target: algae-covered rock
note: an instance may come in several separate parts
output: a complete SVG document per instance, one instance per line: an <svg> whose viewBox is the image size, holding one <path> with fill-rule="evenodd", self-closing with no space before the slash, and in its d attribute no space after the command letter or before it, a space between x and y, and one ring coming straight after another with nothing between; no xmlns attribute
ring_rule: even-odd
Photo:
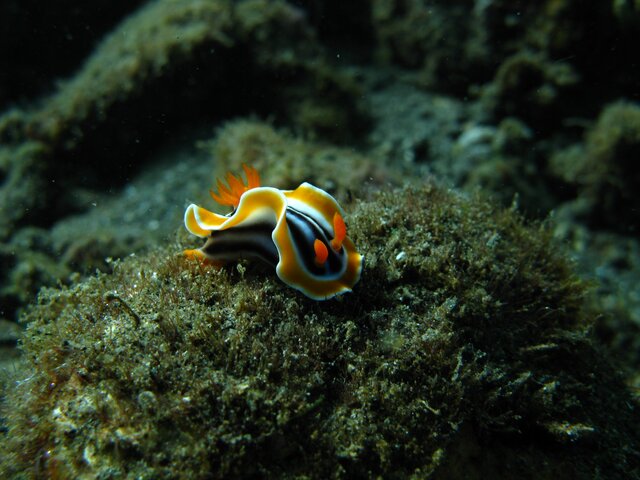
<svg viewBox="0 0 640 480"><path fill-rule="evenodd" d="M271 271L247 263L220 269L184 259L179 250L198 242L184 233L179 243L121 262L110 275L102 274L69 288L45 290L23 319L29 324L21 346L29 366L4 403L7 428L1 443L1 472L14 477L246 478L250 477L361 478L449 478L462 475L474 478L593 478L616 478L633 473L638 451L637 418L622 384L587 337L591 314L584 308L584 288L542 227L526 227L516 214L429 184L380 194L372 201L347 206L347 229L366 259L362 279L350 294L328 302L314 302L280 283Z"/></svg>
<svg viewBox="0 0 640 480"><path fill-rule="evenodd" d="M72 193L80 187L97 189L120 184L166 141L176 131L219 121L227 116L263 112L298 123L302 131L346 139L364 125L364 114L357 106L357 98L361 93L352 78L329 65L305 18L296 8L284 1L247 0L236 2L225 0L160 0L147 3L124 20L100 42L75 75L59 83L55 92L28 108L9 112L0 118L0 155L26 157L20 163L37 165L21 176L24 186L21 190L9 183L0 185L0 196L20 195L24 208L16 209L0 222L0 238L8 238L15 226L26 223L40 226L58 218L70 209L77 208ZM1 161L0 175L12 177L14 168ZM25 144L40 146L31 156L23 155ZM38 200L21 191L32 189L40 185Z"/></svg>
<svg viewBox="0 0 640 480"><path fill-rule="evenodd" d="M604 108L596 124L587 137L587 151L582 180L585 186L586 194L593 199L595 209L603 223L610 225L623 231L637 231L640 227L640 198L637 193L640 185L640 106L634 103L618 102Z"/></svg>
<svg viewBox="0 0 640 480"><path fill-rule="evenodd" d="M400 174L379 164L371 157L354 150L323 143L306 141L285 131L275 129L271 124L254 120L240 119L224 124L217 132L215 138L209 141L201 142L200 147L210 153L216 164L215 173L212 177L223 178L227 171L240 171L242 163L252 165L259 171L263 184L285 189L293 188L302 181L307 181L341 198L345 198L356 191L360 196L386 185L400 183ZM340 171L341 175L336 175L336 171Z"/></svg>
<svg viewBox="0 0 640 480"><path fill-rule="evenodd" d="M483 98L487 109L494 112L496 118L516 117L535 127L539 134L548 134L561 126L560 120L566 116L565 110L573 109L574 105L564 103L569 91L580 79L574 68L568 63L549 59L543 54L524 51L508 57L497 70L493 81L484 89Z"/></svg>
<svg viewBox="0 0 640 480"><path fill-rule="evenodd" d="M631 6L631 2L606 1L586 3L579 0L547 0L539 2L515 2L504 0L489 0L478 2L467 0L455 2L439 0L376 0L371 3L371 23L374 34L378 41L377 56L385 61L417 71L423 84L450 92L466 92L470 86L487 82L496 73L496 68L515 54L533 51L554 60L568 60L578 73L588 81L597 79L611 86L633 90L633 75L628 76L630 69L636 71L637 67L626 61L633 48L627 42L637 38L639 23L636 7ZM611 69L626 75L611 75ZM616 47L613 55L611 46Z"/></svg>
<svg viewBox="0 0 640 480"><path fill-rule="evenodd" d="M640 106L634 103L622 101L608 105L604 108L595 124L586 134L584 143L575 145L560 151L552 158L551 167L553 172L578 191L582 214L592 224L625 233L637 232L640 227L640 198L638 194L640 182Z"/></svg>

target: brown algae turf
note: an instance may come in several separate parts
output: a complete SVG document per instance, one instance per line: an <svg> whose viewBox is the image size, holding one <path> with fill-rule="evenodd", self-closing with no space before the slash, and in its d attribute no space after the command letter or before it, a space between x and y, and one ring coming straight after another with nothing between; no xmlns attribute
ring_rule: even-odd
<svg viewBox="0 0 640 480"><path fill-rule="evenodd" d="M179 243L121 261L111 274L99 274L69 288L44 290L22 319L28 326L21 344L27 365L15 388L9 388L3 404L5 423L0 469L7 477L96 478L134 477L147 478L205 478L275 476L290 478L366 477L405 478L449 478L455 475L499 476L513 471L529 478L547 478L560 474L586 478L606 466L608 479L629 470L637 443L637 416L629 407L627 391L588 337L592 314L583 307L586 292L544 225L527 226L517 213L429 184L377 194L374 199L347 207L347 221L354 240L365 255L364 274L352 293L330 302L315 302L283 286L268 270L246 262L220 269L184 259L180 253L188 238L181 234Z"/></svg>

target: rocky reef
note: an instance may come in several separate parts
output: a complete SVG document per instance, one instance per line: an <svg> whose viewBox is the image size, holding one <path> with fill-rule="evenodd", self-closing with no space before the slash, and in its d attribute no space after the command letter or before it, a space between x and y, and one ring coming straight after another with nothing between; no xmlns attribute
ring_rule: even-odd
<svg viewBox="0 0 640 480"><path fill-rule="evenodd" d="M639 187L640 118L635 47L640 37L640 7L633 1L546 0L542 2L385 0L343 2L306 0L176 0L43 4L31 1L0 4L0 263L0 477L5 478L256 478L265 476L291 478L640 478L637 389L640 384L640 298ZM290 190L306 180L333 194L345 208L349 232L366 259L362 278L352 293L328 302L314 302L283 285L267 267L244 261L219 269L188 261L179 252L199 245L181 226L185 206L192 202L211 206L207 191L227 170L238 170L243 162L258 168L264 184Z"/></svg>
<svg viewBox="0 0 640 480"><path fill-rule="evenodd" d="M516 472L526 477L589 476L605 468L610 479L627 471L635 459L637 417L621 381L587 335L592 313L584 308L584 286L561 255L555 253L548 228L525 226L517 214L427 183L421 187L391 191L350 207L349 230L366 259L365 275L352 293L332 302L316 302L292 292L269 272L248 263L222 270L185 259L178 251L193 241L182 235L178 242L117 264L112 274L99 275L67 289L45 289L23 319L29 324L22 344L30 375L9 392L2 468L7 473L39 471L43 476L173 478L187 471L192 478L274 476L288 477L457 476L463 472L494 477Z"/></svg>

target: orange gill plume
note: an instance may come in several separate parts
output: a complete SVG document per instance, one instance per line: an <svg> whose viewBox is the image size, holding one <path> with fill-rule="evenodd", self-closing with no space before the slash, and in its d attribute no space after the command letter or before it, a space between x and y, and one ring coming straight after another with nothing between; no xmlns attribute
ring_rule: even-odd
<svg viewBox="0 0 640 480"><path fill-rule="evenodd" d="M247 181L243 183L242 179L236 176L229 171L226 178L228 187L223 184L220 180L217 180L218 194L211 190L209 192L212 198L218 203L222 205L227 205L233 207L234 209L238 207L240 201L240 197L247 191L260 186L260 178L256 169L243 163L242 167L245 173Z"/></svg>

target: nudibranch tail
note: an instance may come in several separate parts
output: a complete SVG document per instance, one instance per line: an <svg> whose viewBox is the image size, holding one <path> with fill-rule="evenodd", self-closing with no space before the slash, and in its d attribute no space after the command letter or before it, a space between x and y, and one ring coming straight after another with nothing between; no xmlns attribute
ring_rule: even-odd
<svg viewBox="0 0 640 480"><path fill-rule="evenodd" d="M204 246L197 250L186 250L187 255L215 262L221 262L242 257L257 257L274 266L279 279L313 299L322 300L350 291L360 278L363 257L357 252L353 243L347 235L342 210L334 198L322 190L305 182L293 191L282 191L272 187L259 187L259 177L255 169L243 165L247 180L246 186L238 177L231 174L227 176L228 188L219 183L218 202L235 207L234 211L226 216L215 214L195 205L190 205L185 212L185 226L191 233L207 239Z"/></svg>
<svg viewBox="0 0 640 480"><path fill-rule="evenodd" d="M201 250L197 249L188 249L183 251L183 254L188 257L197 259L202 260L206 258L204 254Z"/></svg>

